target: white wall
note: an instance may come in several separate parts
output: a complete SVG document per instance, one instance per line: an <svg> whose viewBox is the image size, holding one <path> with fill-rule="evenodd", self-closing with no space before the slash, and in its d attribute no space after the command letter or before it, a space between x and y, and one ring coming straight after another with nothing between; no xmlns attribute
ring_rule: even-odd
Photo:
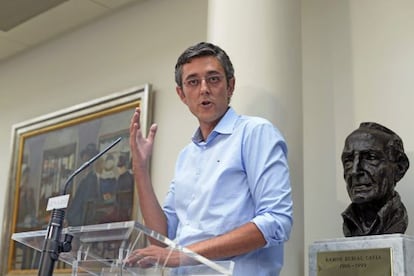
<svg viewBox="0 0 414 276"><path fill-rule="evenodd" d="M412 127L414 92L414 79L411 74L414 70L414 38L412 28L414 24L414 2L407 0L390 1L384 0L316 0L302 1L303 51L304 150L305 212L305 250L313 241L330 238L343 237L341 213L350 202L345 187L340 159L345 137L363 121L374 121L389 127L402 137L408 156L414 167L414 131ZM397 187L408 210L409 224L406 234L414 235L414 202L411 196L414 191L414 169L410 168Z"/></svg>

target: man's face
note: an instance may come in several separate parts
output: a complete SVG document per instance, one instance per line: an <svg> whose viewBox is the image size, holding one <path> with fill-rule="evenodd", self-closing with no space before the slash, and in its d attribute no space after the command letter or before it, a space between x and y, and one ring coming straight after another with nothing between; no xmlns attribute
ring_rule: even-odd
<svg viewBox="0 0 414 276"><path fill-rule="evenodd" d="M185 103L193 114L199 120L200 126L205 126L212 129L218 122L227 110L234 88L234 78L228 81L226 80L226 76L223 68L217 58L210 56L193 58L189 63L183 65L182 72L183 87L177 87L177 93L182 101Z"/></svg>
<svg viewBox="0 0 414 276"><path fill-rule="evenodd" d="M379 132L374 130L370 131L360 131L358 130L350 135L346 140L344 149L342 155L342 160L344 171L344 177L347 184L347 190L352 202L357 203L363 203L379 201L392 192L395 185L394 179L395 169L395 163L389 160L386 151L387 137Z"/></svg>

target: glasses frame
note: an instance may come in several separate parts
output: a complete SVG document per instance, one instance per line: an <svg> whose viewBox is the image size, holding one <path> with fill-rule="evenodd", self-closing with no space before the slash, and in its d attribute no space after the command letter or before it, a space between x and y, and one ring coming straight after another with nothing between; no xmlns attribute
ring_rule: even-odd
<svg viewBox="0 0 414 276"><path fill-rule="evenodd" d="M195 89L201 85L203 81L204 80L207 85L211 87L215 87L219 85L226 78L224 75L217 73L212 73L214 74L209 74L203 77L192 76L187 79L183 81L183 86L190 89Z"/></svg>

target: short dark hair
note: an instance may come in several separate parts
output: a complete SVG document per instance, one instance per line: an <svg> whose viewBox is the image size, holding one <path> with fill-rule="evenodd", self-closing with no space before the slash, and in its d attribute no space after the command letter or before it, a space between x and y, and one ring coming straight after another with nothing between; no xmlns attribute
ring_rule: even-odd
<svg viewBox="0 0 414 276"><path fill-rule="evenodd" d="M211 43L205 42L200 42L186 49L179 57L175 66L175 78L176 84L180 87L182 87L182 69L183 65L190 62L194 58L208 56L213 56L217 58L224 69L226 76L227 81L234 77L234 69L231 61L229 57L224 50L217 46Z"/></svg>

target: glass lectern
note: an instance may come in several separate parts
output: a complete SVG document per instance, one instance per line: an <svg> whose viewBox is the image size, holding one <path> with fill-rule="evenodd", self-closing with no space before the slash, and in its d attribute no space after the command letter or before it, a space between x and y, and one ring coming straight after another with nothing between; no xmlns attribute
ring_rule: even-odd
<svg viewBox="0 0 414 276"><path fill-rule="evenodd" d="M214 262L199 255L184 247L180 246L171 240L135 221L129 221L125 222L121 222L65 228L62 232L62 240L69 235L73 237L71 243L71 251L67 252L61 252L58 259L72 266L72 275L108 275L118 276L147 275L156 276L161 275L165 276L176 275L202 275L207 276L224 275L231 276L234 264L230 261L226 261ZM148 246L150 237L162 243L172 251L174 250L179 251L182 259L181 265L177 267L169 267L164 263L157 262L150 267L146 268L139 267L138 265L127 265L124 261L134 250ZM45 230L16 233L12 234L12 239L41 252L47 231Z"/></svg>

